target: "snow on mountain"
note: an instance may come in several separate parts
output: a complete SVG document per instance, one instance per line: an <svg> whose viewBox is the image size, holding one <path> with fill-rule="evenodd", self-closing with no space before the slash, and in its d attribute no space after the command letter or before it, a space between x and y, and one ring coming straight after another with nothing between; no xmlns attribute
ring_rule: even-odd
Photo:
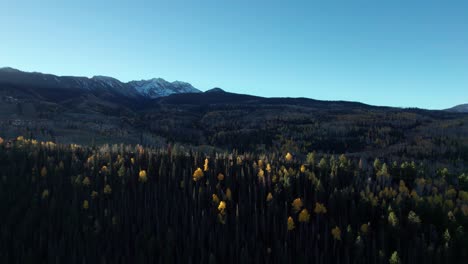
<svg viewBox="0 0 468 264"><path fill-rule="evenodd" d="M37 87L44 87L62 89L81 89L91 91L120 94L129 97L133 97L142 96L152 98L156 98L179 93L200 93L201 91L195 88L189 83L179 81L169 82L161 78L156 78L149 80L133 81L124 83L112 77L102 76L93 76L92 78L67 76L57 76L49 74L44 74L36 72L25 72L11 68L10 67L0 68L0 83L18 84Z"/></svg>
<svg viewBox="0 0 468 264"><path fill-rule="evenodd" d="M184 93L200 93L200 91L192 86L191 84L184 82L179 81L169 82L161 78L156 78L149 80L133 81L126 83L135 89L142 95L147 97L154 98L171 95L171 94Z"/></svg>

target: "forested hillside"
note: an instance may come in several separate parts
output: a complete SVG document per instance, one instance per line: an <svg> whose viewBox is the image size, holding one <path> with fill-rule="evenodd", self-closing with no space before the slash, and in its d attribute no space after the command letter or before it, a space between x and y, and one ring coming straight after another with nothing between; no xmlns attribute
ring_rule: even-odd
<svg viewBox="0 0 468 264"><path fill-rule="evenodd" d="M452 169L437 167L422 160L407 160L384 156L361 158L338 153L334 154L313 151L306 153L294 150L263 152L201 152L179 145L167 148L145 148L141 146L109 145L90 147L57 144L19 137L11 141L0 139L0 259L2 263L392 263L467 263L468 256L468 175L460 167Z"/></svg>

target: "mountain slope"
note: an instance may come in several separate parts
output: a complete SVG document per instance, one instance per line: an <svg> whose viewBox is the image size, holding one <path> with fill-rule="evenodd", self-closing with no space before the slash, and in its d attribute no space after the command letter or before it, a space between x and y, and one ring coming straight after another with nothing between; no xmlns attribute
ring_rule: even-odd
<svg viewBox="0 0 468 264"><path fill-rule="evenodd" d="M444 110L446 111L453 112L464 113L468 113L468 104L461 104L456 106L455 106L451 108Z"/></svg>
<svg viewBox="0 0 468 264"><path fill-rule="evenodd" d="M149 98L156 98L172 94L183 93L199 93L200 91L187 83L178 81L172 82L168 82L161 78L148 80L134 81L124 83L114 78L105 76L95 76L91 78L66 76L58 76L34 72L24 72L11 68L0 68L0 85L16 87L20 89L27 89L34 88L37 93L46 92L50 90L57 92L68 92L72 91L80 93L86 93L90 92L94 94L99 94L113 97L118 96L122 96L130 98L144 97Z"/></svg>

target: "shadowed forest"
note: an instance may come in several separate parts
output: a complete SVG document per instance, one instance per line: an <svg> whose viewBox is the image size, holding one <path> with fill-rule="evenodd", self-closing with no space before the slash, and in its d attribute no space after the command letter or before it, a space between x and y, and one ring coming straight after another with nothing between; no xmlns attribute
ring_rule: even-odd
<svg viewBox="0 0 468 264"><path fill-rule="evenodd" d="M359 158L315 152L304 153L284 152L255 153L203 152L181 146L156 149L139 146L111 145L89 147L41 142L20 136L14 140L0 140L0 233L0 258L2 263L363 263L466 263L468 256L468 175L459 170L433 166L422 161L400 160L385 157Z"/></svg>

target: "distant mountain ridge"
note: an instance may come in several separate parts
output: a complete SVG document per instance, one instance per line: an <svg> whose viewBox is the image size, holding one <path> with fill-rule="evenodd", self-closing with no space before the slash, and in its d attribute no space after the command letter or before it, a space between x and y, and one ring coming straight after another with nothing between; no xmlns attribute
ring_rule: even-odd
<svg viewBox="0 0 468 264"><path fill-rule="evenodd" d="M179 81L169 82L161 78L156 78L148 80L132 81L125 83L118 80L112 77L104 76L93 76L93 78L69 76L58 76L50 74L46 74L37 72L24 72L10 67L0 68L0 84L6 84L16 86L24 86L40 88L57 89L72 89L84 91L93 91L106 93L133 98L139 96L152 99L179 93L198 93L202 92L188 83Z"/></svg>
<svg viewBox="0 0 468 264"><path fill-rule="evenodd" d="M466 104L461 104L445 110L446 111L453 112L464 113L468 113L468 103Z"/></svg>

